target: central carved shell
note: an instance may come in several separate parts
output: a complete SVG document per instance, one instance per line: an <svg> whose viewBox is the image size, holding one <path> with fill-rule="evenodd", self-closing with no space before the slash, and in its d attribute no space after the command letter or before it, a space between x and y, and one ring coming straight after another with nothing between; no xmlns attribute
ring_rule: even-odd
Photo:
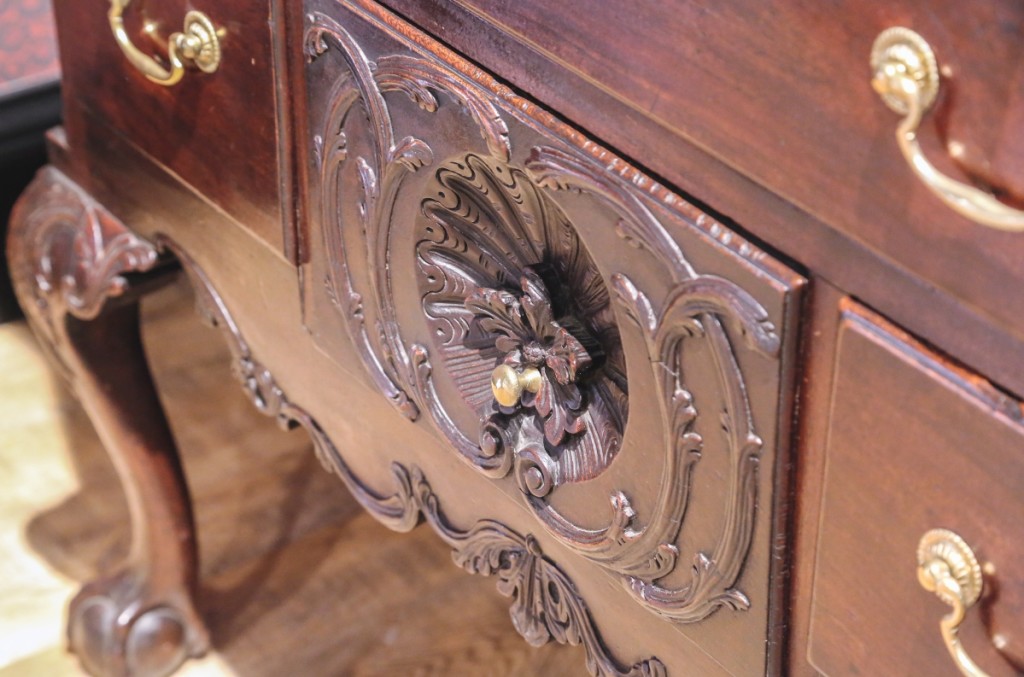
<svg viewBox="0 0 1024 677"><path fill-rule="evenodd" d="M594 478L606 469L619 449L628 413L626 365L608 289L576 231L562 210L520 168L471 154L446 162L435 173L416 228L418 281L437 356L465 404L478 415L484 428L497 431L503 444L512 444L518 455L530 457L539 468L524 474L527 490L540 496L559 484ZM537 392L526 393L518 404L506 408L495 402L491 390L491 372L500 365L536 369L542 373Z"/></svg>

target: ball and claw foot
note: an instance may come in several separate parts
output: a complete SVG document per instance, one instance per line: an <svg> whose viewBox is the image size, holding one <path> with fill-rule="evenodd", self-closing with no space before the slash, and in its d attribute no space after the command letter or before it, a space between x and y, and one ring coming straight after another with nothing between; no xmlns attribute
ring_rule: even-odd
<svg viewBox="0 0 1024 677"><path fill-rule="evenodd" d="M163 677L172 673L188 659L203 656L209 645L208 633L185 591L157 596L149 594L126 573L114 578L87 585L72 601L69 612L68 635L69 647L79 658L84 668L91 674L106 677Z"/></svg>
<svg viewBox="0 0 1024 677"><path fill-rule="evenodd" d="M181 460L150 372L140 333L139 297L175 275L172 267L160 265L160 253L154 244L138 236L63 172L51 166L41 172L17 202L9 220L7 253L12 281L28 320L83 406L112 460L125 493L132 525L131 554L121 573L85 586L69 609L69 643L89 672L107 677L164 677L190 657L203 654L209 642L192 600L198 578L198 556L192 506Z"/></svg>

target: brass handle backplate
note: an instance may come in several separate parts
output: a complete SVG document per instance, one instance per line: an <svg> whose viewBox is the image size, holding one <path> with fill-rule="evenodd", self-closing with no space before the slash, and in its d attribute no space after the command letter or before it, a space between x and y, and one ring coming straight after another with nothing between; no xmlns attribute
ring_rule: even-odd
<svg viewBox="0 0 1024 677"><path fill-rule="evenodd" d="M931 164L924 155L917 139L917 132L924 114L936 99L940 88L940 76L935 55L929 44L918 34L906 28L892 27L881 33L875 41L871 54L872 86L890 109L905 116L896 131L897 142L904 157L920 180L950 208L974 222L1005 231L1024 231L1024 212L1004 204L988 193L944 175Z"/></svg>
<svg viewBox="0 0 1024 677"><path fill-rule="evenodd" d="M108 16L111 29L120 48L129 61L151 81L164 86L171 86L182 80L187 67L194 67L205 73L214 73L220 64L221 56L220 38L222 34L204 13L190 10L185 16L183 30L172 34L168 39L167 56L170 67L166 68L153 57L144 53L133 44L126 31L122 15L131 0L111 0ZM147 30L154 30L154 26L148 25Z"/></svg>
<svg viewBox="0 0 1024 677"><path fill-rule="evenodd" d="M988 677L986 673L969 657L958 637L959 628L965 617L966 611L980 599L983 586L983 579L981 567L973 551L959 535L946 529L934 529L927 532L920 541L917 554L918 566L917 573L920 584L926 589L934 593L945 603L953 608L940 622L940 630L947 649L960 671L969 677Z"/></svg>

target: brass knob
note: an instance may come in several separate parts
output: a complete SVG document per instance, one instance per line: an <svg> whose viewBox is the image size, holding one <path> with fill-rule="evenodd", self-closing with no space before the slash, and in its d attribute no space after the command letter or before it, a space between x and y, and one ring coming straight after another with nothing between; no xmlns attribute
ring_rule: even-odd
<svg viewBox="0 0 1024 677"><path fill-rule="evenodd" d="M533 367L527 367L519 371L509 365L501 364L493 370L491 376L491 387L495 400L504 407L511 407L517 404L523 392L529 392L536 393L540 390L542 379L540 371Z"/></svg>

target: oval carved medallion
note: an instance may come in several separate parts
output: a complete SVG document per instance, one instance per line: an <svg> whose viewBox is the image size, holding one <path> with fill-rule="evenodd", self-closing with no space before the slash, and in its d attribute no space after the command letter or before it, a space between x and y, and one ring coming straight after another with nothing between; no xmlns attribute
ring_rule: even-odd
<svg viewBox="0 0 1024 677"><path fill-rule="evenodd" d="M436 351L466 404L482 418L482 446L508 443L518 450L517 463L529 466L516 473L524 489L540 497L562 483L588 480L605 470L619 450L628 410L625 360L608 290L591 258L564 213L518 168L470 154L443 164L435 173L436 190L421 205L422 219L417 228L417 259L423 308L432 330ZM537 392L525 392L515 405L501 406L491 392L490 373L501 364L516 370L532 368L540 372Z"/></svg>

